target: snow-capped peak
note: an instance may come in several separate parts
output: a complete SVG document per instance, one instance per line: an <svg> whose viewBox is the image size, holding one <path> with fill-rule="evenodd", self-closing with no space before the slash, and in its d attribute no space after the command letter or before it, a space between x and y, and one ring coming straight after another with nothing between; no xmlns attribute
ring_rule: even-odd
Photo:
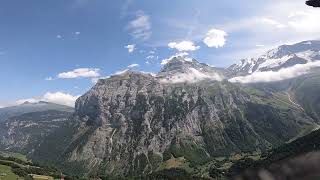
<svg viewBox="0 0 320 180"><path fill-rule="evenodd" d="M283 45L276 48L268 51L264 54L257 58L249 58L240 60L240 62L229 67L228 69L232 71L235 75L242 75L251 74L255 72L271 71L278 70L282 68L289 67L298 64L303 64L314 61L320 60L320 41L306 41L291 45Z"/></svg>

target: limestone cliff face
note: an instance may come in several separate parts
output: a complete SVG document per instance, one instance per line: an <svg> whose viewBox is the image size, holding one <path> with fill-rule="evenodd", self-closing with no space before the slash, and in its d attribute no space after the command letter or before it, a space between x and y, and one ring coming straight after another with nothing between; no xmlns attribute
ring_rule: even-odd
<svg viewBox="0 0 320 180"><path fill-rule="evenodd" d="M307 117L301 109L294 109L289 106L278 108L280 100L269 103L263 101L273 99L272 95L266 94L258 96L227 82L207 79L194 83L163 83L160 78L147 74L132 72L128 72L99 81L92 89L77 100L74 118L78 123L73 139L66 152L66 161L81 163L90 171L97 171L113 175L137 175L146 174L156 170L161 163L173 157L184 157L192 163L199 164L208 161L211 157L246 151L266 150L268 147L278 145L292 138L305 126L313 123L311 119Z"/></svg>

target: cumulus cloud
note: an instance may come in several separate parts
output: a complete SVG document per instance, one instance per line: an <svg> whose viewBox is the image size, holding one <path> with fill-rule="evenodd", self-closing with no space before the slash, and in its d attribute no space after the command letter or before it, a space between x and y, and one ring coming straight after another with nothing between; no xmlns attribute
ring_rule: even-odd
<svg viewBox="0 0 320 180"><path fill-rule="evenodd" d="M59 104L74 107L76 99L80 97L81 96L74 96L70 94L61 92L57 91L59 92L48 92L43 95L44 96L38 97L25 99L21 99L16 101L16 104L21 104L27 101L33 103L39 102L40 101L44 101Z"/></svg>
<svg viewBox="0 0 320 180"><path fill-rule="evenodd" d="M204 40L202 41L209 47L213 47L217 48L222 47L224 46L226 42L226 38L227 34L225 31L216 29L212 29L208 31L206 36Z"/></svg>
<svg viewBox="0 0 320 180"><path fill-rule="evenodd" d="M193 42L189 41L184 41L180 42L170 42L168 45L169 48L173 49L177 49L179 51L194 51L199 49L200 47L201 46L196 46Z"/></svg>
<svg viewBox="0 0 320 180"><path fill-rule="evenodd" d="M131 64L127 67L130 68L135 68L141 66L138 64Z"/></svg>
<svg viewBox="0 0 320 180"><path fill-rule="evenodd" d="M173 76L161 79L161 82L164 83L185 83L183 82L193 83L207 79L210 80L222 81L223 78L218 74L217 73L213 73L207 74L199 71L193 68L189 68L187 72L183 73L179 73L174 75Z"/></svg>
<svg viewBox="0 0 320 180"><path fill-rule="evenodd" d="M287 68L280 69L279 71L274 71L258 72L254 72L253 74L245 76L240 76L229 79L230 82L237 83L249 83L268 82L279 81L296 77L306 74L313 68L316 67L320 67L320 61L314 61L316 62L312 62L305 64L298 64L294 66Z"/></svg>
<svg viewBox="0 0 320 180"><path fill-rule="evenodd" d="M63 37L61 35L57 35L56 38L61 39Z"/></svg>
<svg viewBox="0 0 320 180"><path fill-rule="evenodd" d="M80 35L82 33L78 31L73 34L77 35Z"/></svg>
<svg viewBox="0 0 320 180"><path fill-rule="evenodd" d="M80 68L67 72L63 72L58 74L58 78L66 79L70 79L84 77L99 77L100 75L99 73L100 69L96 68Z"/></svg>
<svg viewBox="0 0 320 180"><path fill-rule="evenodd" d="M151 30L151 26L150 17L143 12L144 11L140 11L136 13L136 18L130 22L129 23L127 27L131 34L133 38L142 40L146 40L149 39L152 33Z"/></svg>
<svg viewBox="0 0 320 180"><path fill-rule="evenodd" d="M179 57L184 57L190 55L186 52L180 52L182 53L177 53L174 55L166 59L164 59L161 61L161 65L165 65L166 64L174 58Z"/></svg>
<svg viewBox="0 0 320 180"><path fill-rule="evenodd" d="M133 44L131 44L124 47L127 48L129 53L132 53L135 49L135 45Z"/></svg>

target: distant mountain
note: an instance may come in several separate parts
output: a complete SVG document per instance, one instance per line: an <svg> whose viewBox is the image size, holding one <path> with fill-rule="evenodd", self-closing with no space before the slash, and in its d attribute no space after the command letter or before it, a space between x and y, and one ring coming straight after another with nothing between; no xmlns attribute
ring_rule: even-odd
<svg viewBox="0 0 320 180"><path fill-rule="evenodd" d="M62 105L41 101L40 102L34 103L26 102L20 105L16 106L8 107L0 109L0 150L14 151L26 154L31 153L43 142L48 135L65 123L72 114L74 112L74 108Z"/></svg>
<svg viewBox="0 0 320 180"><path fill-rule="evenodd" d="M9 118L14 116L18 116L25 113L34 112L47 111L52 110L69 112L73 112L74 110L74 108L67 106L57 104L41 101L40 102L34 103L26 102L20 105L2 108L0 108L0 122L3 121L7 120Z"/></svg>
<svg viewBox="0 0 320 180"><path fill-rule="evenodd" d="M72 112L65 111L49 110L44 111L32 112L23 114L16 116L11 117L5 120L0 122L0 150L12 151L27 154L31 153L45 140L48 135L57 129L65 123L72 114Z"/></svg>
<svg viewBox="0 0 320 180"><path fill-rule="evenodd" d="M293 66L297 64L306 64L306 63L320 60L320 41L306 41L291 45L282 45L275 49L269 51L265 54L257 58L252 58L242 59L238 64L234 64L227 69L231 71L234 76L245 75L251 74L255 72L276 71L280 69L289 67Z"/></svg>

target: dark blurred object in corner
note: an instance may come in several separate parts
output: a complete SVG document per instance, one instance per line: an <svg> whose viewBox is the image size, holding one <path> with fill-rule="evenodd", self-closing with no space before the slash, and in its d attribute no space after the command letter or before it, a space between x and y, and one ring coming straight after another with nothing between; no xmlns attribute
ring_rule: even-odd
<svg viewBox="0 0 320 180"><path fill-rule="evenodd" d="M307 2L306 0L306 4L309 6L318 7L320 7L320 0L309 0Z"/></svg>
<svg viewBox="0 0 320 180"><path fill-rule="evenodd" d="M301 156L294 158L285 159L280 162L275 163L268 167L262 169L256 170L247 170L239 176L235 177L234 180L320 180L320 152L312 152Z"/></svg>

